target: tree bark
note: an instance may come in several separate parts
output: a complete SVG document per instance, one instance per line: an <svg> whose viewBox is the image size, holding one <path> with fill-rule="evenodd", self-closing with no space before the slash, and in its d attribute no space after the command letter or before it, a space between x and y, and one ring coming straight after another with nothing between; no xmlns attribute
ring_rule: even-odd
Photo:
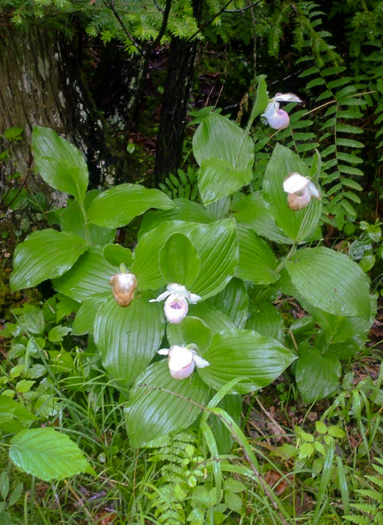
<svg viewBox="0 0 383 525"><path fill-rule="evenodd" d="M16 29L10 24L0 26L0 134L10 127L20 127L25 129L25 140L13 145L13 163L3 168L3 176L16 168L23 175L28 177L28 182L32 181L30 143L32 131L35 126L48 126L75 144L86 155L93 185L100 181L100 170L98 165L100 146L103 142L103 125L89 95L82 82L81 59L78 42L81 42L81 34L68 41L58 32L32 25L26 32Z"/></svg>
<svg viewBox="0 0 383 525"><path fill-rule="evenodd" d="M15 148L16 163L19 171L25 174L30 165L29 141L33 128L38 125L52 127L59 133L67 133L70 128L70 119L63 89L60 83L61 74L59 70L61 62L61 51L58 46L56 36L35 27L24 33L17 30L9 24L1 26L0 31L0 120L1 134L9 127L20 127L25 129L25 141Z"/></svg>
<svg viewBox="0 0 383 525"><path fill-rule="evenodd" d="M197 46L197 39L189 40L184 40L177 38L173 38L170 46L167 75L161 109L159 130L157 140L155 167L155 179L157 185L169 173L176 173L182 159L183 143L186 124L187 105L189 101ZM193 0L194 17L200 21L203 0Z"/></svg>

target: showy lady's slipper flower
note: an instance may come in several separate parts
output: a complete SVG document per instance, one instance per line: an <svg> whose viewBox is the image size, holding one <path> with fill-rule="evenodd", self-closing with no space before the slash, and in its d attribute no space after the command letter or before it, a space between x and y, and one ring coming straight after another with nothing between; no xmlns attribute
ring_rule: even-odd
<svg viewBox="0 0 383 525"><path fill-rule="evenodd" d="M110 282L113 287L113 294L116 301L119 305L123 307L127 307L131 303L134 298L134 293L137 286L137 280L135 275L129 272L123 271L123 272L115 274L111 277Z"/></svg>
<svg viewBox="0 0 383 525"><path fill-rule="evenodd" d="M296 172L292 172L284 179L283 186L284 191L288 194L288 204L291 209L296 210L302 209L308 205L312 197L313 197L319 200L321 199L320 193L314 184L307 178Z"/></svg>
<svg viewBox="0 0 383 525"><path fill-rule="evenodd" d="M159 349L158 354L168 356L168 365L170 373L173 379L180 380L187 378L191 375L195 367L200 368L204 368L211 365L210 363L199 356L196 350L192 348L192 345L186 347L174 345L167 349Z"/></svg>
<svg viewBox="0 0 383 525"><path fill-rule="evenodd" d="M278 92L270 101L264 113L261 115L267 122L272 128L279 130L287 128L289 126L290 120L288 113L284 110L280 109L280 102L295 102L300 103L303 101L298 97L291 93L282 94Z"/></svg>
<svg viewBox="0 0 383 525"><path fill-rule="evenodd" d="M178 324L185 318L188 312L188 303L195 304L201 299L201 297L188 291L185 286L175 283L171 283L167 285L167 291L161 294L155 299L151 299L150 302L159 302L165 299L164 312L167 320L171 323Z"/></svg>

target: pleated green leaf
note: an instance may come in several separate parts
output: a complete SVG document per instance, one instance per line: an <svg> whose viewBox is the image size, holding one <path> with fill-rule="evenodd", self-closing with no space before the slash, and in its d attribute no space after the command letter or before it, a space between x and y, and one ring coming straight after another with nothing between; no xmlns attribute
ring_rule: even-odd
<svg viewBox="0 0 383 525"><path fill-rule="evenodd" d="M137 380L131 391L131 397L125 409L126 420L128 435L133 448L139 447L152 440L166 434L184 429L191 425L203 410L197 405L206 405L209 397L209 388L199 377L197 373L193 372L190 377L183 380L174 380L170 375L166 359L151 365Z"/></svg>
<svg viewBox="0 0 383 525"><path fill-rule="evenodd" d="M355 336L361 344L366 341L369 330L373 323L376 312L374 307L371 306L370 318L368 319L360 317L345 317L332 314L327 311L322 310L313 306L306 301L300 300L301 303L304 309L308 311L315 321L324 331L328 339L333 343L341 343Z"/></svg>
<svg viewBox="0 0 383 525"><path fill-rule="evenodd" d="M272 338L263 336L254 331L234 329L218 333L213 336L212 344L207 351L203 353L203 358L209 362L210 366L202 369L198 369L198 373L205 382L214 388L218 389L232 379L239 377L244 379L235 387L236 393L244 394L261 388L271 383L291 364L295 357L291 352L280 343Z"/></svg>
<svg viewBox="0 0 383 525"><path fill-rule="evenodd" d="M130 223L133 218L142 214L150 208L156 208L166 210L174 207L172 200L163 192L157 189L148 189L138 184L121 184L111 189L101 193L94 199L90 205L87 213L89 222L102 226L110 228L116 228L124 226Z"/></svg>
<svg viewBox="0 0 383 525"><path fill-rule="evenodd" d="M42 178L52 187L57 190L68 193L74 196L79 202L83 202L88 184L88 171L84 156L75 146L65 139L58 136L56 132L51 129L43 127L35 127L32 134L32 149L35 163Z"/></svg>
<svg viewBox="0 0 383 525"><path fill-rule="evenodd" d="M237 125L227 118L212 112L204 119L198 127L193 137L193 153L199 165L201 165L204 159L219 159L228 162L232 167L239 168L248 168L252 166L254 159L254 146L253 142L247 134Z"/></svg>
<svg viewBox="0 0 383 525"><path fill-rule="evenodd" d="M113 241L115 237L115 229L111 229L102 227L86 222L78 201L73 200L68 202L67 207L63 209L60 218L60 223L62 231L70 232L75 234L87 241L87 243L97 246L102 246ZM89 194L89 192L85 198L85 204Z"/></svg>
<svg viewBox="0 0 383 525"><path fill-rule="evenodd" d="M167 326L167 338L169 342L169 345L176 345L185 346L192 343L197 345L200 352L207 350L211 343L212 337L212 330L200 319L189 315L179 324L173 324L169 323Z"/></svg>
<svg viewBox="0 0 383 525"><path fill-rule="evenodd" d="M16 247L13 263L14 267L11 277L10 283L12 291L35 286L45 280L54 278L62 275L70 269L81 255L88 249L86 242L75 234L62 232L51 229L45 229L47 230L37 231L28 236L25 241L20 244Z"/></svg>
<svg viewBox="0 0 383 525"><path fill-rule="evenodd" d="M9 455L11 459L16 466L23 471L36 477L48 482L54 480L61 480L83 472L96 475L95 471L88 463L79 447L65 434L60 433L51 428L35 428L21 431L12 438Z"/></svg>
<svg viewBox="0 0 383 525"><path fill-rule="evenodd" d="M130 270L137 276L139 290L145 290L150 289L155 290L168 283L166 281L160 270L159 253L171 235L178 232L185 233L193 226L189 223L178 221L165 221L141 236L134 251L133 258L133 263Z"/></svg>
<svg viewBox="0 0 383 525"><path fill-rule="evenodd" d="M248 315L249 297L243 281L239 279L233 278L228 284L220 293L209 300L209 302L230 318L237 328L243 328Z"/></svg>
<svg viewBox="0 0 383 525"><path fill-rule="evenodd" d="M81 257L78 260L71 270L59 278L53 280L53 284L56 290L63 293L76 301L81 302L89 298L90 296L110 293L112 297L112 288L110 284L110 278L120 270L109 264L103 257L100 250L92 248Z"/></svg>
<svg viewBox="0 0 383 525"><path fill-rule="evenodd" d="M307 248L299 250L290 261L286 262L286 268L293 285L301 296L314 306L332 314L338 315L343 317L352 316L369 319L370 311L369 280L367 276L360 267L345 254L323 247Z"/></svg>
<svg viewBox="0 0 383 525"><path fill-rule="evenodd" d="M190 239L198 251L201 263L199 274L193 284L193 292L206 298L214 295L223 289L233 276L238 262L238 248L236 234L235 221L231 219L226 219L205 225L197 224L190 234Z"/></svg>
<svg viewBox="0 0 383 525"><path fill-rule="evenodd" d="M200 302L194 305L189 305L189 315L196 317L200 319L211 329L214 334L223 330L227 330L234 329L236 326L233 321L228 314L217 308L210 300L208 301Z"/></svg>
<svg viewBox="0 0 383 525"><path fill-rule="evenodd" d="M266 301L256 305L257 309L248 319L246 323L246 329L254 330L265 336L271 337L277 340L282 340L284 323L281 315L273 305Z"/></svg>
<svg viewBox="0 0 383 525"><path fill-rule="evenodd" d="M197 251L200 261L200 270L190 291L206 298L215 294L222 290L234 274L238 256L235 223L231 218L209 224L191 223L176 221L168 221L151 230L140 238L134 253L134 262L130 270L138 277L139 289L157 289L167 283L160 270L159 252L173 233L181 233L187 236Z"/></svg>
<svg viewBox="0 0 383 525"><path fill-rule="evenodd" d="M287 198L288 194L283 190L283 182L287 175L293 172L297 172L306 177L310 175L310 171L305 162L300 159L293 151L279 144L277 144L269 162L264 176L263 197L269 204L277 226L282 229L287 236L294 241L300 242L308 238L315 230L318 224L321 214L321 204L319 200L312 198L308 206L300 210L291 210L287 203Z"/></svg>
<svg viewBox="0 0 383 525"><path fill-rule="evenodd" d="M129 386L147 366L156 354L160 346L164 334L165 326L163 307L160 303L149 303L150 296L146 293L140 293L129 306L124 308L120 306L112 299L100 307L95 318L94 329L94 340L102 355L103 365L110 377L116 380L125 387Z"/></svg>
<svg viewBox="0 0 383 525"><path fill-rule="evenodd" d="M277 226L269 206L262 196L261 192L255 192L249 195L245 195L239 194L235 196L232 207L232 217L240 224L254 230L258 235L278 243L291 244L292 240L284 234L283 230Z"/></svg>
<svg viewBox="0 0 383 525"><path fill-rule="evenodd" d="M165 280L169 283L173 282L177 283L181 283L189 289L193 284L200 270L200 259L196 249L187 236L180 233L174 233L167 241L159 253L160 270Z"/></svg>
<svg viewBox="0 0 383 525"><path fill-rule="evenodd" d="M127 248L121 246L117 244L107 244L103 249L102 253L105 260L110 264L119 268L122 262L128 269L132 263L133 256L131 250Z"/></svg>
<svg viewBox="0 0 383 525"><path fill-rule="evenodd" d="M109 299L110 290L103 295L94 295L89 299L84 300L81 305L77 313L73 323L72 331L72 335L78 335L93 334L94 322L97 312L100 306Z"/></svg>
<svg viewBox="0 0 383 525"><path fill-rule="evenodd" d="M297 362L295 375L298 388L301 395L305 403L311 403L321 399L332 393L338 387L341 370L341 365L339 360L322 355L319 349L309 349L301 354Z"/></svg>
<svg viewBox="0 0 383 525"><path fill-rule="evenodd" d="M248 126L250 127L256 117L260 115L265 111L267 106L269 102L269 98L267 90L267 87L264 76L262 76L259 81L257 88L256 96L250 117Z"/></svg>
<svg viewBox="0 0 383 525"><path fill-rule="evenodd" d="M199 176L198 186L202 200L205 205L210 204L224 197L230 195L244 186L250 183L253 177L253 172L251 166L239 168L232 165L227 161L222 159L210 158L202 160Z"/></svg>
<svg viewBox="0 0 383 525"><path fill-rule="evenodd" d="M150 210L143 217L138 236L139 238L153 228L158 226L164 222L177 220L178 221L206 223L214 222L217 219L205 209L202 204L187 200L188 199L178 198L173 200L175 207L168 210Z"/></svg>
<svg viewBox="0 0 383 525"><path fill-rule="evenodd" d="M236 269L236 277L244 280L250 281L256 284L270 284L278 280L279 276L275 270L278 264L275 256L269 245L252 230L248 228L237 226L237 235L239 247L239 258L238 265Z"/></svg>

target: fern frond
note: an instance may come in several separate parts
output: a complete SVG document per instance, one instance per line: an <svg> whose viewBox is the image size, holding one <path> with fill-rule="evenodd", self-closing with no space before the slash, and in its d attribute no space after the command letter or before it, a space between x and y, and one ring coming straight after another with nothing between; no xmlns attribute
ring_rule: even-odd
<svg viewBox="0 0 383 525"><path fill-rule="evenodd" d="M155 464L158 475L156 482L155 488L151 486L154 492L148 492L147 496L151 501L151 508L158 524L175 525L183 525L186 521L187 498L189 485L190 468L192 471L193 455L196 449L196 439L193 433L182 432L175 435L166 435L152 441L145 446L149 454L149 461Z"/></svg>
<svg viewBox="0 0 383 525"><path fill-rule="evenodd" d="M355 524L362 525L370 525L370 523L371 523L369 518L364 516L343 516L343 518Z"/></svg>
<svg viewBox="0 0 383 525"><path fill-rule="evenodd" d="M383 494L382 490L383 486L383 460L380 458L376 458L376 463L372 465L377 474L378 475L367 475L366 478L375 486L365 489L360 489L355 491L362 500L362 502L350 504L350 506L361 514L349 516L344 516L344 518L355 523L359 523L363 525L368 523L383 524Z"/></svg>

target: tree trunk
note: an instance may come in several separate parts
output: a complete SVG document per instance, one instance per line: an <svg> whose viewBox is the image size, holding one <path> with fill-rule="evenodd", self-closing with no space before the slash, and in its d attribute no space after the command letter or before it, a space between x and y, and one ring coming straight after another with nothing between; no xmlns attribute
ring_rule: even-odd
<svg viewBox="0 0 383 525"><path fill-rule="evenodd" d="M26 140L13 150L17 167L21 173L26 174L30 164L29 142L33 127L37 125L52 127L59 133L67 134L71 127L70 119L63 89L60 82L61 74L59 70L61 62L61 52L57 44L57 37L35 27L29 29L26 33L18 31L10 25L3 25L0 29L0 125L2 134L9 127L24 127Z"/></svg>
<svg viewBox="0 0 383 525"><path fill-rule="evenodd" d="M187 110L194 70L194 65L198 40L184 40L177 38L173 38L170 46L167 75L162 103L155 161L155 177L157 185L169 173L176 173L181 163ZM195 19L200 20L202 5L202 0L194 0L193 5Z"/></svg>
<svg viewBox="0 0 383 525"><path fill-rule="evenodd" d="M87 157L92 182L95 186L100 180L99 156L100 146L103 142L103 125L89 95L82 82L80 46L81 35L69 41L65 40L62 35L54 31L33 26L26 31L16 30L11 24L0 26L0 134L10 127L20 127L25 129L25 140L13 145L13 162L3 169L2 182L4 186L5 175L16 169L23 175L28 177L28 184L32 183L30 143L31 134L35 126L44 126L52 128L60 135L64 136L82 150Z"/></svg>

